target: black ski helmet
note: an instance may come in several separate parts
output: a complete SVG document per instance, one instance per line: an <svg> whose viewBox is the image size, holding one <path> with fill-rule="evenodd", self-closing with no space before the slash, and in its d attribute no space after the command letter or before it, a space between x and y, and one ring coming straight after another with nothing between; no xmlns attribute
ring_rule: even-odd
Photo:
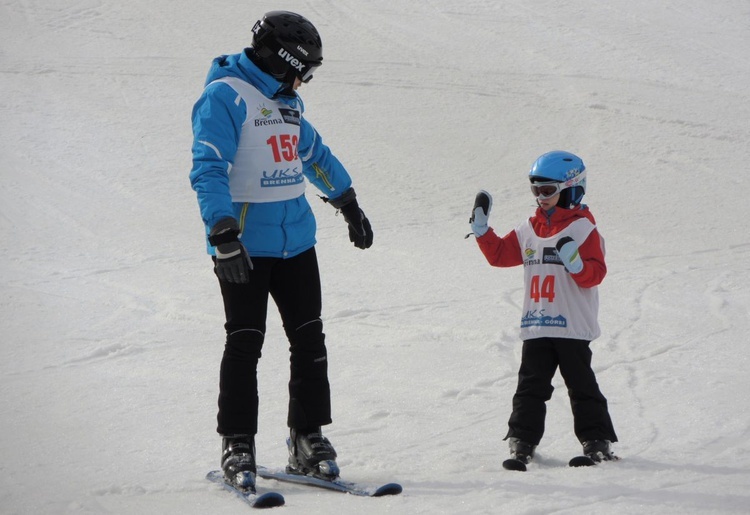
<svg viewBox="0 0 750 515"><path fill-rule="evenodd" d="M301 15L286 11L272 11L265 14L262 19L257 21L253 28L252 46L258 59L258 65L265 71L281 82L291 85L296 77L306 84L312 77L312 72L322 65L322 43L319 33L311 22Z"/></svg>

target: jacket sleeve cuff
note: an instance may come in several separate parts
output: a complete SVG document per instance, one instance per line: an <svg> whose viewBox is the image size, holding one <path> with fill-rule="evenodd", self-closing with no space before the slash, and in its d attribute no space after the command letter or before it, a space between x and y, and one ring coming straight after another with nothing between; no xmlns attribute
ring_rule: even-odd
<svg viewBox="0 0 750 515"><path fill-rule="evenodd" d="M335 198L330 198L329 202L335 209L340 209L350 203L356 201L356 194L353 188L351 186L341 195Z"/></svg>

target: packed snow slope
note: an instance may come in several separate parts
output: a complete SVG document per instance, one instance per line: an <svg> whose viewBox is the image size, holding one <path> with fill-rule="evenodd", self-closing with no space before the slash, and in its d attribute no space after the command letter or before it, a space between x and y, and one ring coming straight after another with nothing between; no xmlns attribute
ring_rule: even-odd
<svg viewBox="0 0 750 515"><path fill-rule="evenodd" d="M288 498L283 513L513 513L747 513L750 506L750 381L748 351L750 236L747 225L750 149L750 8L746 0L611 0L604 2L535 0L331 1L63 0L0 0L0 413L0 511L9 514L230 514L245 508L203 476L218 465L221 444L215 430L218 367L223 345L223 311L188 173L191 165L190 115L212 57L249 46L251 26L266 11L283 8L303 13L317 25L324 39L325 65L301 91L311 120L353 175L362 206L375 227L375 246L364 252L350 245L343 219L308 190L319 224L319 253L324 289L324 318L334 399L334 423L326 428L346 478L364 482L401 482L405 493L395 498L368 499L261 481L261 489L278 488ZM563 382L558 377L537 459L526 474L503 471L506 426L519 363L522 270L490 268L467 233L473 195L484 188L495 196L491 224L502 235L534 212L526 175L536 156L553 149L573 151L588 164L588 203L606 240L609 274L600 288L602 337L593 343L594 367L618 432L620 462L583 470L565 466L579 452ZM257 446L259 462L273 467L285 464L288 351L278 315L272 307L260 373L262 411Z"/></svg>

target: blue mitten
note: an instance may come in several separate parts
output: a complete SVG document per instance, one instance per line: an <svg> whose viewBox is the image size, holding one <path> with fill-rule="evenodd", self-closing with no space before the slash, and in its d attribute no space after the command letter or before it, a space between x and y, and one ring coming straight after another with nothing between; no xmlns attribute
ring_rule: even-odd
<svg viewBox="0 0 750 515"><path fill-rule="evenodd" d="M578 249L578 244L571 238L566 236L562 238L557 242L556 247L559 256L566 269L572 274L576 274L581 272L583 268L583 264Z"/></svg>
<svg viewBox="0 0 750 515"><path fill-rule="evenodd" d="M472 231L476 237L481 237L489 230L488 221L489 214L492 206L492 197L488 192L481 190L476 196L471 218L469 219Z"/></svg>

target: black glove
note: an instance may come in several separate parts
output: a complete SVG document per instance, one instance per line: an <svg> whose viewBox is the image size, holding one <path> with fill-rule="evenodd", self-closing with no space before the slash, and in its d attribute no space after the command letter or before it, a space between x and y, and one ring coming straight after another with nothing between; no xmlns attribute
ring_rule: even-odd
<svg viewBox="0 0 750 515"><path fill-rule="evenodd" d="M252 262L245 248L239 240L239 229L237 221L233 218L223 218L211 230L209 236L209 243L216 248L215 273L221 281L240 284L249 282L250 272L253 268Z"/></svg>
<svg viewBox="0 0 750 515"><path fill-rule="evenodd" d="M332 205L341 211L348 225L350 241L358 248L363 249L369 248L373 242L373 232L369 221L360 207L356 199L356 194L353 188L349 188L338 198L328 200Z"/></svg>

